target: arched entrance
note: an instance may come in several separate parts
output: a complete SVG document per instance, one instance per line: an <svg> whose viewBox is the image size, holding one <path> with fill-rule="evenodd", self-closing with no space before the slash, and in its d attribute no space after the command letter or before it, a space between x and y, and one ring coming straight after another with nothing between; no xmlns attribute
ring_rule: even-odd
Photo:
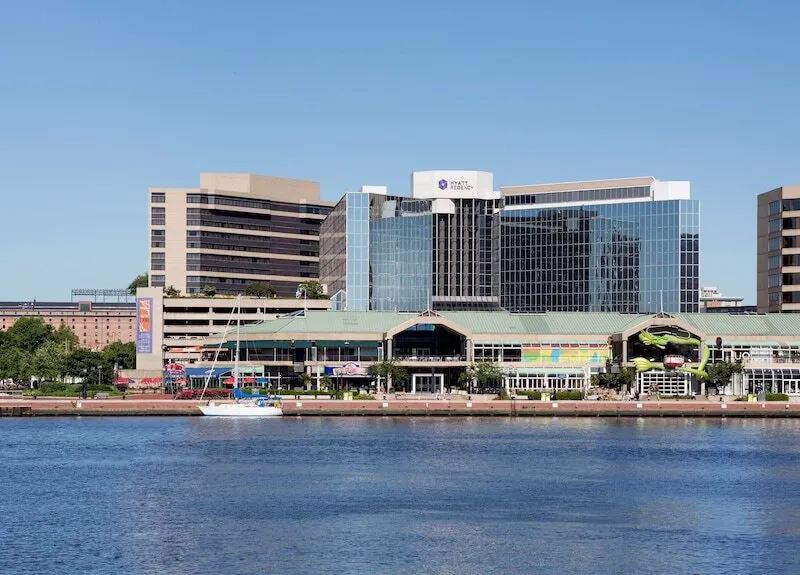
<svg viewBox="0 0 800 575"><path fill-rule="evenodd" d="M409 379L401 389L413 393L426 393L433 394L444 393L458 383L458 377L467 364L470 332L457 324L444 318L433 312L426 312L398 326L386 334L392 358L408 370Z"/></svg>
<svg viewBox="0 0 800 575"><path fill-rule="evenodd" d="M708 351L703 344L705 335L667 314L660 314L622 334L628 362L636 368L636 390L642 395L687 396L696 392L697 378L705 379L705 365L708 360Z"/></svg>

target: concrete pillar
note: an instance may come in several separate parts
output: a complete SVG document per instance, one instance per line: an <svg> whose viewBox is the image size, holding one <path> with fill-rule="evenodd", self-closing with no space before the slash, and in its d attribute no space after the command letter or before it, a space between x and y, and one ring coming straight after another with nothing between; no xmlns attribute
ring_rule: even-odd
<svg viewBox="0 0 800 575"><path fill-rule="evenodd" d="M623 339L622 344L622 359L623 365L627 364L628 360L628 351L627 346L628 342L627 339Z"/></svg>
<svg viewBox="0 0 800 575"><path fill-rule="evenodd" d="M465 358L467 362L472 362L474 357L474 353L473 349L472 340L467 337L465 347Z"/></svg>
<svg viewBox="0 0 800 575"><path fill-rule="evenodd" d="M445 391L444 386L444 377L442 374L440 377L439 375L440 389L440 394L443 395L444 395Z"/></svg>
<svg viewBox="0 0 800 575"><path fill-rule="evenodd" d="M416 376L415 378L412 374L412 386L411 393L414 394L416 393Z"/></svg>

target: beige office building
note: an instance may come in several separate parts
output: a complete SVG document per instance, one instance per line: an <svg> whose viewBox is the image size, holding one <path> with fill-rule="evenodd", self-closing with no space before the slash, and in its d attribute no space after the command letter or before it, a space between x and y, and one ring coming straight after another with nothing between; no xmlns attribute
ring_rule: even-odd
<svg viewBox="0 0 800 575"><path fill-rule="evenodd" d="M759 312L800 312L800 186L783 186L759 195L757 201L757 304Z"/></svg>
<svg viewBox="0 0 800 575"><path fill-rule="evenodd" d="M247 284L256 281L269 283L280 296L293 297L299 282L319 278L319 227L334 204L320 200L320 187L318 182L247 174L201 173L199 188L150 188L148 197L150 242L149 261L150 285L154 287L172 286L185 294L201 293L205 286L212 286L220 294L242 293Z"/></svg>

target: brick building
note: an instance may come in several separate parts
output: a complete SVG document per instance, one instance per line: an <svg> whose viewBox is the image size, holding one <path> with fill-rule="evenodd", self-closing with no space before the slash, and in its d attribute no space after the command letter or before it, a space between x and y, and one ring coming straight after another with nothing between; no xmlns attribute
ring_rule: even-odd
<svg viewBox="0 0 800 575"><path fill-rule="evenodd" d="M25 317L40 318L57 329L62 324L71 329L78 339L79 346L97 351L114 342L130 342L135 340L135 302L93 302L89 301L69 302L33 302L0 302L0 330L7 330L19 319Z"/></svg>

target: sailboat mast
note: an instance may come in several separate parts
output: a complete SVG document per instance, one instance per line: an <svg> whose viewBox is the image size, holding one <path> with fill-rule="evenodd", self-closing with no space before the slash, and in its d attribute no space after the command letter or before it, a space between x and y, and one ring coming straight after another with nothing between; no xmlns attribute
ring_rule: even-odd
<svg viewBox="0 0 800 575"><path fill-rule="evenodd" d="M239 388L239 363L240 341L240 321L241 317L240 302L239 296L237 296L236 305L237 316L236 325L236 342L234 362L234 388Z"/></svg>

